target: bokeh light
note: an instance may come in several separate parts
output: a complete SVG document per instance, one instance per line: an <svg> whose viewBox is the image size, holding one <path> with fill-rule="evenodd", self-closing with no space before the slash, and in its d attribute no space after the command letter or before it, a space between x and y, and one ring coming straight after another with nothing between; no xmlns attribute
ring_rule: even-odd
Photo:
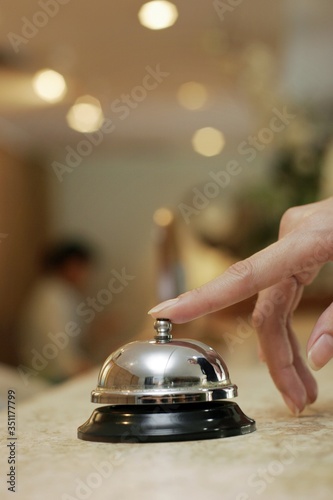
<svg viewBox="0 0 333 500"><path fill-rule="evenodd" d="M178 90L177 97L180 104L185 108L191 110L196 110L202 108L205 104L207 102L208 94L205 86L197 82L191 81L181 85Z"/></svg>
<svg viewBox="0 0 333 500"><path fill-rule="evenodd" d="M194 150L201 155L209 157L217 155L222 151L225 145L225 140L224 136L222 132L212 127L204 127L196 131L192 138L192 145Z"/></svg>
<svg viewBox="0 0 333 500"><path fill-rule="evenodd" d="M140 9L138 15L140 23L144 26L150 29L154 30L158 30L167 28L173 25L176 21L178 17L178 11L176 7L173 3L163 0L156 0L144 4Z"/></svg>
<svg viewBox="0 0 333 500"><path fill-rule="evenodd" d="M59 73L53 70L49 69L44 69L37 72L34 76L32 82L33 88L36 94L42 99L48 102L54 103L62 100L65 95L67 91L67 87L66 82L63 76Z"/></svg>
<svg viewBox="0 0 333 500"><path fill-rule="evenodd" d="M77 99L75 103L68 112L66 117L68 125L73 129L79 132L86 133L93 132L99 130L104 121L104 117L100 103L97 99L89 95L85 95Z"/></svg>

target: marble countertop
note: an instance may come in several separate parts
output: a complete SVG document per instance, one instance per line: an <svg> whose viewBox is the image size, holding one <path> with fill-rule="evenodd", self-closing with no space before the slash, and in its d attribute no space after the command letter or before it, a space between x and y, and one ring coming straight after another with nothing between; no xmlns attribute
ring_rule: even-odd
<svg viewBox="0 0 333 500"><path fill-rule="evenodd" d="M238 500L258 499L307 499L326 500L333 497L333 363L318 374L320 393L318 401L297 418L290 415L270 379L264 365L255 364L247 369L245 365L231 372L232 381L238 385L240 394L237 400L242 410L257 421L257 431L248 435L223 439L170 443L129 443L112 444L87 442L76 439L77 427L87 419L96 405L90 404L90 392L96 385L97 371L77 378L61 386L49 389L35 397L18 405L16 409L17 428L16 455L16 494L7 491L6 476L9 466L7 462L8 455L7 410L0 412L1 438L0 497L29 500L112 499L178 500L182 499L201 500L231 499Z"/></svg>

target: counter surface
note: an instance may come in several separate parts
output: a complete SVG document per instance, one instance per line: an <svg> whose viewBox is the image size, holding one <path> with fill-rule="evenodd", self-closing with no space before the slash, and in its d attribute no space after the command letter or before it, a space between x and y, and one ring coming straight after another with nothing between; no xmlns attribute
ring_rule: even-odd
<svg viewBox="0 0 333 500"><path fill-rule="evenodd" d="M77 428L88 418L95 406L89 401L91 389L96 385L97 375L95 371L56 388L48 389L38 396L17 406L16 411L17 425L16 458L18 462L16 469L16 494L8 492L5 482L9 467L7 460L10 449L7 430L7 409L0 412L1 434L1 497L29 500L48 499L140 499L153 500L180 499L203 500L228 499L243 500L260 498L279 499L307 499L326 500L332 498L333 486L333 363L318 374L320 396L317 402L297 418L290 415L270 379L263 364L231 373L231 380L239 386L240 397L236 400L243 411L257 421L257 431L252 434L232 438L187 442L152 444L145 443L117 444L94 443L78 440L76 436Z"/></svg>

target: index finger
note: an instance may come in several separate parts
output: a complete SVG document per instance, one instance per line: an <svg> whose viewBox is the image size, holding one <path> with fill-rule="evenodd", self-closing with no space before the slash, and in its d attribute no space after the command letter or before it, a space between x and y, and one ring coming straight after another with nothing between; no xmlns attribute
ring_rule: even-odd
<svg viewBox="0 0 333 500"><path fill-rule="evenodd" d="M309 233L295 230L280 240L248 258L233 265L224 273L211 281L176 298L162 303L150 310L149 314L156 318L165 317L176 323L183 323L195 319L204 315L230 306L244 300L290 276L298 276L301 283L305 279L302 274L310 262L315 266L314 251L313 253L314 243Z"/></svg>

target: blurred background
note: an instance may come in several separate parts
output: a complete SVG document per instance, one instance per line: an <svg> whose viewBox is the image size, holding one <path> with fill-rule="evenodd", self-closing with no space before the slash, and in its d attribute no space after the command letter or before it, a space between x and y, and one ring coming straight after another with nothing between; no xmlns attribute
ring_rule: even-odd
<svg viewBox="0 0 333 500"><path fill-rule="evenodd" d="M134 338L151 336L152 324L145 312L159 301L208 281L236 261L276 240L280 216L288 207L325 198L333 193L332 119L333 113L333 67L331 63L333 40L333 4L328 0L252 0L145 2L138 0L124 1L49 0L10 2L6 0L0 6L0 361L5 365L23 366L29 381L44 375L44 364L65 353L66 322L55 331L48 325L44 340L32 342L24 359L20 353L27 305L41 275L44 250L60 241L79 243L93 252L92 266L72 321L85 322L85 333L81 348L92 363L103 361L111 350ZM232 335L240 325L235 318L248 317L255 300L182 327L182 335L207 339L214 346L225 332ZM325 271L307 293L307 304L322 308L332 292L331 275ZM227 357L232 351L226 342L220 347Z"/></svg>

